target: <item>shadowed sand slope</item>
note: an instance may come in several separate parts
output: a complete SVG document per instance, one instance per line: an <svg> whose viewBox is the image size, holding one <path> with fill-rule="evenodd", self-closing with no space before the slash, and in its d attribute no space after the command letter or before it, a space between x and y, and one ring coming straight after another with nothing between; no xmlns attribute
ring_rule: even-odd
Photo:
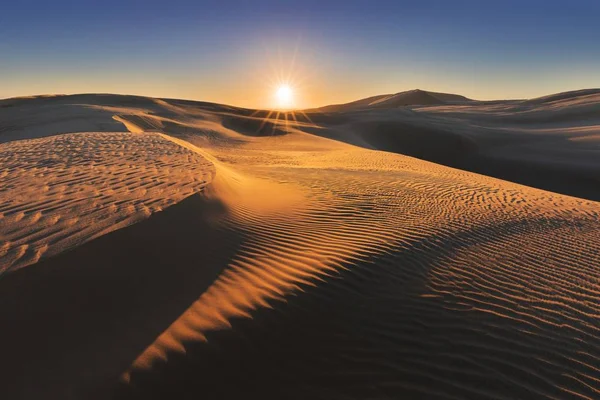
<svg viewBox="0 0 600 400"><path fill-rule="evenodd" d="M196 194L138 223L109 233L67 252L42 260L36 264L4 275L0 280L0 312L3 328L0 333L2 397L9 399L112 399L111 391L119 377L137 355L150 343L205 289L214 281L227 261L227 255L235 251L237 241L232 233L226 235L213 224L226 211L219 202L208 200Z"/></svg>
<svg viewBox="0 0 600 400"><path fill-rule="evenodd" d="M384 151L372 150L365 129L377 130L378 119L392 121L377 146L402 146L393 139L399 119L407 131L428 119L429 139L441 134L434 128L452 124L457 138L455 157L496 144L498 130L483 139L475 135L474 120L499 127L497 110L488 113L469 105L424 107L397 111L373 110L363 114L294 114L254 113L212 104L116 97L117 105L95 102L94 109L132 132L119 135L161 142L161 149L204 182L196 194L137 224L120 229L0 278L0 314L7 328L0 330L2 393L8 398L188 399L256 397L270 399L477 398L506 399L519 398L592 399L600 396L600 331L600 203L541 190ZM92 134L75 133L66 137L79 141ZM524 107L506 103L484 107ZM59 140L62 135L37 140Z"/></svg>
<svg viewBox="0 0 600 400"><path fill-rule="evenodd" d="M321 126L317 129L309 129L312 133L372 149L395 152L552 191L600 201L600 96L600 90L585 90L559 94L529 101L478 102L376 109L366 109L333 113L310 113L309 117Z"/></svg>

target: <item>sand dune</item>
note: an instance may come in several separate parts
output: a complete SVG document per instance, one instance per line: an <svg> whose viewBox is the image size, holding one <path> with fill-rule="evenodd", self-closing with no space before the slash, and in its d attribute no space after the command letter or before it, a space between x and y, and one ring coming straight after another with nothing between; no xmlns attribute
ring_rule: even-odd
<svg viewBox="0 0 600 400"><path fill-rule="evenodd" d="M600 200L600 193L597 189L600 184L600 140L600 92L596 90L586 90L555 95L547 98L555 100L534 102L526 101L480 102L351 111L340 113L310 113L310 118L324 126L310 131L315 134L330 137L367 148L395 152L560 193L596 200Z"/></svg>
<svg viewBox="0 0 600 400"><path fill-rule="evenodd" d="M460 95L425 91L418 89L402 92L394 94L373 96L371 97L347 103L327 106L315 109L306 110L312 112L343 112L369 109L384 108L395 108L403 106L422 105L455 104L469 102L474 101Z"/></svg>
<svg viewBox="0 0 600 400"><path fill-rule="evenodd" d="M36 128L37 139L4 143L6 158L21 151L9 168L20 173L3 193L32 193L44 159L77 159L61 141L86 150L75 154L112 172L109 178L87 171L72 188L95 188L110 201L151 202L161 198L163 211L74 248L3 275L0 281L0 313L7 328L0 330L2 392L8 398L238 398L243 397L349 399L382 398L597 398L600 394L600 338L597 320L600 313L600 203L545 191L395 153L420 151L423 158L442 157L451 160L495 152L506 156L507 149L521 144L525 150L511 161L516 164L550 144L552 134L562 157L556 164L589 172L597 169L595 121L578 119L567 109L561 122L541 123L540 118L556 111L516 102L428 106L337 113L271 114L215 105L163 99L87 95L72 101L66 97L25 100L8 108L27 107L35 123L35 107L41 107L40 119L53 120L43 109L54 106L68 126L83 108L111 129L118 123L123 133L76 133L54 136L56 125ZM135 165L134 185L151 185L162 172L167 186L140 199L128 188L123 165ZM76 161L59 167L43 166L45 176L54 177L64 171L79 177ZM595 97L569 98L563 108L592 107ZM52 213L52 206L20 200L28 209L39 208L42 216ZM79 209L62 209L62 214L87 218ZM531 125L518 122L519 118L531 118ZM511 166L508 156L498 169ZM503 114L513 123L501 123ZM591 153L584 159L584 144Z"/></svg>
<svg viewBox="0 0 600 400"><path fill-rule="evenodd" d="M146 133L135 135L127 133L80 133L4 143L0 145L0 236L2 240L0 251L0 273L19 268L36 262L42 257L50 256L142 219L201 190L211 179L214 172L212 165L200 156L154 134Z"/></svg>
<svg viewBox="0 0 600 400"><path fill-rule="evenodd" d="M550 95L528 100L527 103L548 103L576 98L586 96L591 96L600 94L600 89L585 89L579 90L566 92Z"/></svg>

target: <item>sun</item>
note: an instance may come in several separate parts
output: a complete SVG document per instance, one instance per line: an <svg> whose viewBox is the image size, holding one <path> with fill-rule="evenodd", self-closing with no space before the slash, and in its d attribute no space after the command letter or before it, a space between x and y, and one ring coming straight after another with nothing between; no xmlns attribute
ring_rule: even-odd
<svg viewBox="0 0 600 400"><path fill-rule="evenodd" d="M294 95L293 90L288 84L280 84L277 88L275 95L277 102L278 107L282 109L287 109L293 106Z"/></svg>

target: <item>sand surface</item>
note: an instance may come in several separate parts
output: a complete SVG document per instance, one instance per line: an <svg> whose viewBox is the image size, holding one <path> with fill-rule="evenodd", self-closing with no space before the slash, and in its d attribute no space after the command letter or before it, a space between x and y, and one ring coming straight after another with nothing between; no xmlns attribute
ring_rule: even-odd
<svg viewBox="0 0 600 400"><path fill-rule="evenodd" d="M42 257L50 256L142 219L201 190L211 179L215 168L201 156L152 133L135 134L127 133L94 133L88 132L9 142L0 144L0 235L2 242L0 249L0 273L17 269L36 262Z"/></svg>
<svg viewBox="0 0 600 400"><path fill-rule="evenodd" d="M593 175L599 164L595 102L598 94L586 93L530 102L535 122L527 126L523 101L486 104L442 104L395 108L287 114L258 112L213 104L107 95L87 95L0 101L0 121L8 121L0 168L21 173L4 192L20 208L40 213L38 222L51 215L58 200L60 221L78 217L73 226L97 227L95 239L66 251L58 245L52 255L22 268L12 268L0 278L0 314L5 329L0 330L2 393L9 398L165 398L267 398L271 399L478 398L597 398L600 394L600 206L598 202L542 190L398 154L411 146L449 159L481 154L479 164L500 153L500 170L544 152L536 145L550 146L550 136L556 135L560 158L547 156L538 163L540 180L553 172L545 163ZM127 204L107 225L87 207L77 208L79 199L93 199L94 190L103 195L101 204ZM113 133L56 133L57 118L70 127L84 113ZM1 232L3 242L12 229L43 232L38 236L53 248L51 227L24 217ZM19 130L14 110L24 107L37 128L23 140L13 141ZM42 204L41 173L57 182ZM62 150L61 140L83 150L80 171L73 152ZM59 230L79 244L79 231L66 227ZM513 158L503 149L529 143ZM70 186L62 182L65 171L69 177L84 177ZM41 162L54 157L63 161L60 168ZM579 182L594 198L599 188ZM89 172L91 161L105 168L99 173ZM136 164L130 183L124 166ZM19 245L44 246L33 239ZM153 191L159 175L164 185ZM26 195L39 186L39 196ZM136 223L114 224L119 218ZM146 195L133 194L142 185ZM85 196L71 194L80 187Z"/></svg>
<svg viewBox="0 0 600 400"><path fill-rule="evenodd" d="M480 102L445 94L420 91L405 92L385 97L380 96L334 107L332 113L329 106L312 111L311 118L325 127L310 132L368 148L400 153L446 165L564 194L600 201L600 129L600 88L565 93L528 100Z"/></svg>

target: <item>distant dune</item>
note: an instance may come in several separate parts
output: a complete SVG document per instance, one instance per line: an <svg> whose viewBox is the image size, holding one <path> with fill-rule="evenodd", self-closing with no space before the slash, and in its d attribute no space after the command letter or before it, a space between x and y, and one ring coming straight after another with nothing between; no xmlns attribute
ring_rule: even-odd
<svg viewBox="0 0 600 400"><path fill-rule="evenodd" d="M395 94L375 96L344 104L332 105L315 109L305 110L308 112L341 112L379 108L394 108L403 106L424 105L436 105L450 103L461 103L474 101L463 96L454 94L430 92L417 89L415 90L400 92Z"/></svg>
<svg viewBox="0 0 600 400"><path fill-rule="evenodd" d="M558 95L550 101L477 102L447 94L415 91L372 98L319 111L289 113L257 111L209 103L115 95L81 95L0 100L0 355L0 397L8 399L332 399L597 398L600 394L600 203L589 199L600 199L600 94L592 91Z"/></svg>
<svg viewBox="0 0 600 400"><path fill-rule="evenodd" d="M310 118L323 124L317 129L308 129L312 133L368 148L399 153L474 172L557 192L600 201L600 149L600 90L591 89L558 94L537 99L493 102L471 102L404 106L399 108L385 98L369 99L369 104L380 100L381 108L365 105L355 109L344 107L343 112L310 111Z"/></svg>
<svg viewBox="0 0 600 400"><path fill-rule="evenodd" d="M542 103L549 103L553 102L579 98L589 96L595 96L600 95L600 89L582 89L584 90L579 90L560 93L527 100L527 103L539 104Z"/></svg>

